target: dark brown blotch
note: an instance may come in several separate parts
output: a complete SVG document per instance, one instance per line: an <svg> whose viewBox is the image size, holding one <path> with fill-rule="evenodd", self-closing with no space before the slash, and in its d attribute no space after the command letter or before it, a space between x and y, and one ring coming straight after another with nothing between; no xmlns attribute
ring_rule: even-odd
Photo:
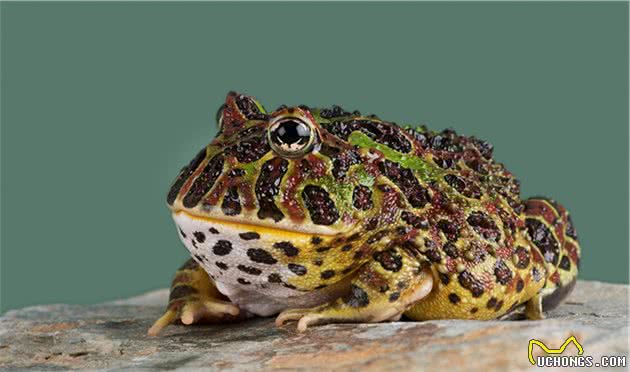
<svg viewBox="0 0 630 372"><path fill-rule="evenodd" d="M222 256L228 255L232 250L232 243L226 240L218 240L213 247L212 250L215 255Z"/></svg>
<svg viewBox="0 0 630 372"><path fill-rule="evenodd" d="M277 263L277 261L270 253L263 249L259 248L249 248L246 253L250 260L257 263L262 263L271 265Z"/></svg>
<svg viewBox="0 0 630 372"><path fill-rule="evenodd" d="M497 282L503 285L508 284L511 280L513 276L513 272L506 264L503 260L498 260L495 264L494 268L494 272Z"/></svg>
<svg viewBox="0 0 630 372"><path fill-rule="evenodd" d="M303 189L302 196L306 207L313 223L320 225L331 225L339 219L339 213L334 203L326 190L318 186L312 185L308 185Z"/></svg>
<svg viewBox="0 0 630 372"><path fill-rule="evenodd" d="M463 270L458 276L458 281L461 286L466 289L470 291L475 298L482 296L484 292L484 287L483 283L467 270Z"/></svg>
<svg viewBox="0 0 630 372"><path fill-rule="evenodd" d="M402 257L395 249L391 248L380 252L376 252L373 256L376 261L380 263L382 267L386 270L394 272L398 272L402 267Z"/></svg>
<svg viewBox="0 0 630 372"><path fill-rule="evenodd" d="M298 264L293 263L289 263L287 267L288 267L289 270L299 276L302 276L306 274L307 273L307 269L305 266Z"/></svg>
<svg viewBox="0 0 630 372"><path fill-rule="evenodd" d="M283 242L278 242L273 244L274 248L282 250L286 256L291 257L295 256L299 254L299 250L291 243L287 241L281 241Z"/></svg>
<svg viewBox="0 0 630 372"><path fill-rule="evenodd" d="M356 209L363 210L370 210L373 206L372 197L372 193L371 189L363 185L359 185L354 188L353 195L353 204Z"/></svg>

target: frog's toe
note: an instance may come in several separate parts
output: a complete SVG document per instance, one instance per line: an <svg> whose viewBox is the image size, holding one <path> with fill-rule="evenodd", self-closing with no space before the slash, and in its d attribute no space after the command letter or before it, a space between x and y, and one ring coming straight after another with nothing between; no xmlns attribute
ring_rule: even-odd
<svg viewBox="0 0 630 372"><path fill-rule="evenodd" d="M235 319L240 313L240 309L236 306L228 302L214 299L197 300L191 299L182 305L169 307L165 313L157 320L148 331L148 335L155 336L159 334L162 329L171 324L175 324L178 320L185 325L191 325L197 323L210 323L225 320Z"/></svg>
<svg viewBox="0 0 630 372"><path fill-rule="evenodd" d="M232 316L233 317L239 315L240 311L238 307L228 302L212 299L214 300L204 300L186 303L183 307L181 312L180 319L183 324L188 325L201 322L212 321Z"/></svg>
<svg viewBox="0 0 630 372"><path fill-rule="evenodd" d="M326 322L323 316L317 312L317 307L312 309L292 309L286 310L279 314L276 319L275 323L278 327L282 326L288 322L293 321L298 321L297 327L298 331L303 332L311 325L324 324Z"/></svg>

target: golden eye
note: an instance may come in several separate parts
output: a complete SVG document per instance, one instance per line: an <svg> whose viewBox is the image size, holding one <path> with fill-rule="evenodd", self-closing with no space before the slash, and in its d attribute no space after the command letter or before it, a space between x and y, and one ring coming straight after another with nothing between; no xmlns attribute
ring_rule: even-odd
<svg viewBox="0 0 630 372"><path fill-rule="evenodd" d="M288 156L299 156L309 151L311 148L315 138L315 132L311 125L298 118L290 117L285 117L271 124L268 133L268 138L272 149L281 155Z"/></svg>

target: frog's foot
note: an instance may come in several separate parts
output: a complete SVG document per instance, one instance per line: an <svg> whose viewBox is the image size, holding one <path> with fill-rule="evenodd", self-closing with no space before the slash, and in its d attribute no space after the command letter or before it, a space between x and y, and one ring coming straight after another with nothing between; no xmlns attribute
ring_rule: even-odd
<svg viewBox="0 0 630 372"><path fill-rule="evenodd" d="M178 321L186 325L197 323L208 323L235 320L240 313L240 309L236 305L224 300L206 273L191 259L177 271L172 284L167 309L163 315L154 323L148 331L148 335L155 336L165 327Z"/></svg>
<svg viewBox="0 0 630 372"><path fill-rule="evenodd" d="M297 330L301 332L306 330L311 325L334 323L370 322L395 321L410 307L430 293L433 286L433 276L428 264L424 262L419 262L405 252L393 248L375 255L376 260L362 267L351 283L349 293L332 302L308 309L288 309L279 314L276 320L276 325L281 326L290 321L297 321Z"/></svg>

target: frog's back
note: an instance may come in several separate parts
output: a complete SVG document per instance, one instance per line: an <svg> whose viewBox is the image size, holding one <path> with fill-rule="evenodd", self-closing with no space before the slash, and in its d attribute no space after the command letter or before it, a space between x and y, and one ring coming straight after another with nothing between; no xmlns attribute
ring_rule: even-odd
<svg viewBox="0 0 630 372"><path fill-rule="evenodd" d="M476 138L460 136L451 130L432 132L424 128L399 128L395 124L356 119L330 123L326 129L342 139L378 150L385 158L380 164L380 172L406 197L407 203L394 230L405 237L403 245L421 260L430 262L436 282L431 293L405 314L416 319L450 318L490 319L503 315L535 297L547 308L551 308L570 292L575 282L580 258L580 249L571 219L565 208L551 199L537 198L521 201L519 182L502 164L493 161L491 144Z"/></svg>

